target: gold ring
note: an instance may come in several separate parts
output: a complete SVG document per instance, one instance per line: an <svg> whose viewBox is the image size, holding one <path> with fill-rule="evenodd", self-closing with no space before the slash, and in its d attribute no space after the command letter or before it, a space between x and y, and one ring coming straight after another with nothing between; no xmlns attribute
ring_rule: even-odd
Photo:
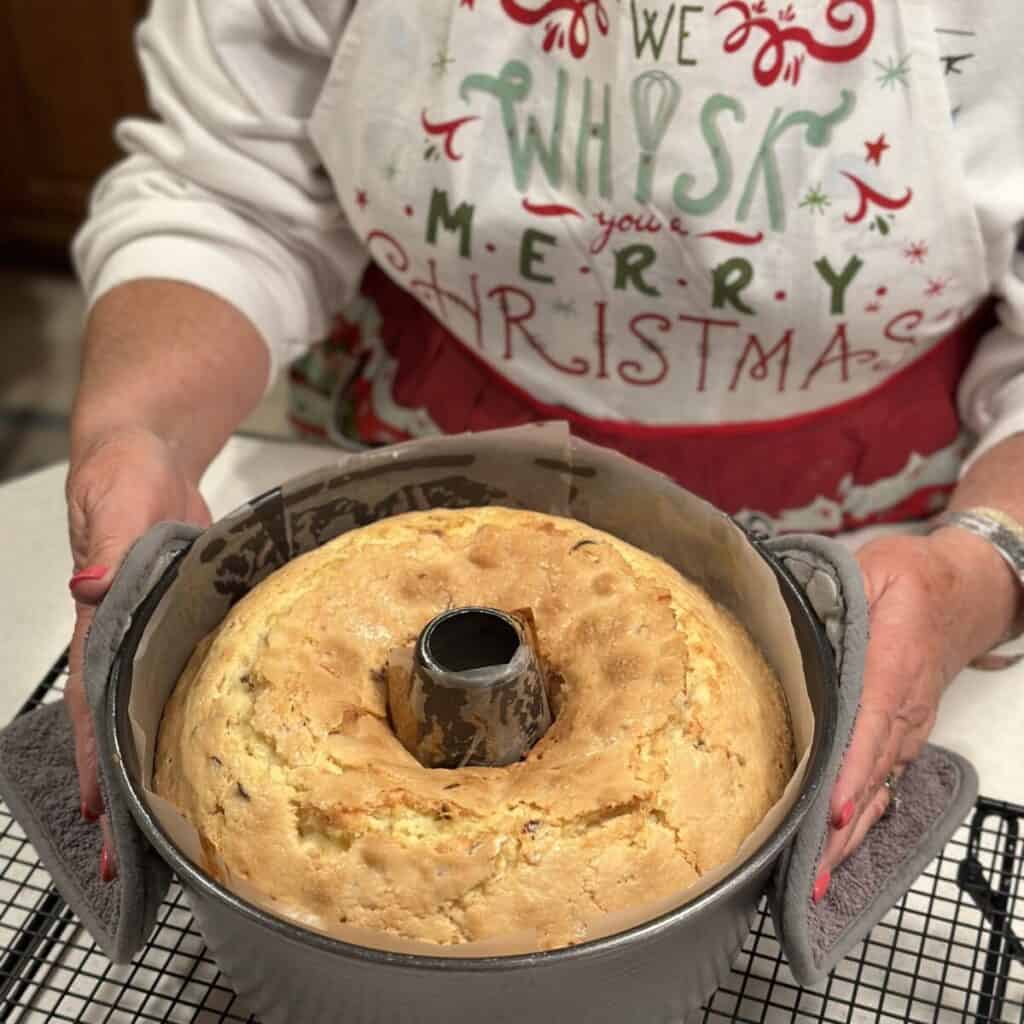
<svg viewBox="0 0 1024 1024"><path fill-rule="evenodd" d="M900 806L900 797L897 791L898 776L893 772L889 772L886 777L883 783L884 788L888 791L889 797L889 802L883 817Z"/></svg>

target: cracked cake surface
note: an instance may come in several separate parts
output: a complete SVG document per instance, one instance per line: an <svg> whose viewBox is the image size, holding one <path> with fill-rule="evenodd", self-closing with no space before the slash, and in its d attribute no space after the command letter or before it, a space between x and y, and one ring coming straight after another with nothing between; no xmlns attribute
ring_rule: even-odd
<svg viewBox="0 0 1024 1024"><path fill-rule="evenodd" d="M341 923L446 946L533 930L540 950L585 940L588 920L671 895L730 858L781 795L794 769L793 741L781 686L742 626L669 565L583 523L530 512L493 507L408 513L352 531L291 562L257 586L197 648L164 711L156 757L154 787L191 821L211 856L298 921L327 928ZM472 605L532 610L556 719L523 762L503 768L426 769L403 748L388 722L386 673L390 651L413 644L422 627L446 608Z"/></svg>

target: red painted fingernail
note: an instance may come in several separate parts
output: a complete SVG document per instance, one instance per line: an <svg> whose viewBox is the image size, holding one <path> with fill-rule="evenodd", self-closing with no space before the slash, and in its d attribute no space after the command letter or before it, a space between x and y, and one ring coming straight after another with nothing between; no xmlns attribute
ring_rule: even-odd
<svg viewBox="0 0 1024 1024"><path fill-rule="evenodd" d="M73 590L82 583L99 581L105 577L109 571L107 567L91 567L81 570L73 575L69 583L69 588Z"/></svg>
<svg viewBox="0 0 1024 1024"><path fill-rule="evenodd" d="M100 862L100 874L101 880L105 883L109 883L113 881L115 876L107 850L104 848L101 855Z"/></svg>
<svg viewBox="0 0 1024 1024"><path fill-rule="evenodd" d="M87 804L85 800L82 800L81 807L81 813L84 820L90 823L94 823L99 820L99 815L92 811L90 807Z"/></svg>
<svg viewBox="0 0 1024 1024"><path fill-rule="evenodd" d="M831 874L828 870L820 874L815 883L812 895L813 902L818 905L825 897L831 882Z"/></svg>
<svg viewBox="0 0 1024 1024"><path fill-rule="evenodd" d="M855 807L853 799L846 801L838 817L834 822L835 829L840 831L848 827L853 818Z"/></svg>

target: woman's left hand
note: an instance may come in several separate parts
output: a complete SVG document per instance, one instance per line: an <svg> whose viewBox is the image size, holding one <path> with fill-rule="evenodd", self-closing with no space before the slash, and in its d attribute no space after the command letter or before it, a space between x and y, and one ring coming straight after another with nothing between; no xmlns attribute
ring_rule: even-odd
<svg viewBox="0 0 1024 1024"><path fill-rule="evenodd" d="M892 796L885 782L891 774L896 776L919 755L933 727L943 690L973 659L996 645L1009 626L1016 600L1016 582L996 552L984 541L962 530L946 528L927 537L891 536L866 544L858 554L870 611L870 630L861 707L852 740L831 798L832 827L820 865L813 896L817 902L826 894L834 868L854 851L870 828L885 814Z"/></svg>

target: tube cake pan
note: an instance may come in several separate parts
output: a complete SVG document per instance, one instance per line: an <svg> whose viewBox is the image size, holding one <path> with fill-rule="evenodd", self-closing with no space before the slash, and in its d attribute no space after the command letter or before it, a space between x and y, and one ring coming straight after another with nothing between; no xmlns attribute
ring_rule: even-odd
<svg viewBox="0 0 1024 1024"><path fill-rule="evenodd" d="M448 1024L459 1021L611 1024L681 1022L727 977L779 857L793 839L818 791L835 737L837 677L831 647L804 593L777 560L746 537L730 520L659 474L616 454L572 438L564 428L545 426L429 440L347 457L257 498L197 537L156 579L136 610L114 663L105 725L111 730L119 784L145 837L178 876L210 951L248 1008L265 1024ZM437 507L475 507L489 503L571 516L664 558L703 586L730 611L744 604L741 568L724 547L709 554L708 546L737 537L762 560L789 613L814 719L799 796L778 824L745 861L693 900L633 927L564 949L515 955L456 957L393 952L356 945L303 928L240 897L213 879L179 849L150 807L144 789L143 757L127 710L139 671L140 640L161 667L165 700L193 648L250 588L286 562L344 532L400 512ZM771 642L749 618L745 623L771 661Z"/></svg>

